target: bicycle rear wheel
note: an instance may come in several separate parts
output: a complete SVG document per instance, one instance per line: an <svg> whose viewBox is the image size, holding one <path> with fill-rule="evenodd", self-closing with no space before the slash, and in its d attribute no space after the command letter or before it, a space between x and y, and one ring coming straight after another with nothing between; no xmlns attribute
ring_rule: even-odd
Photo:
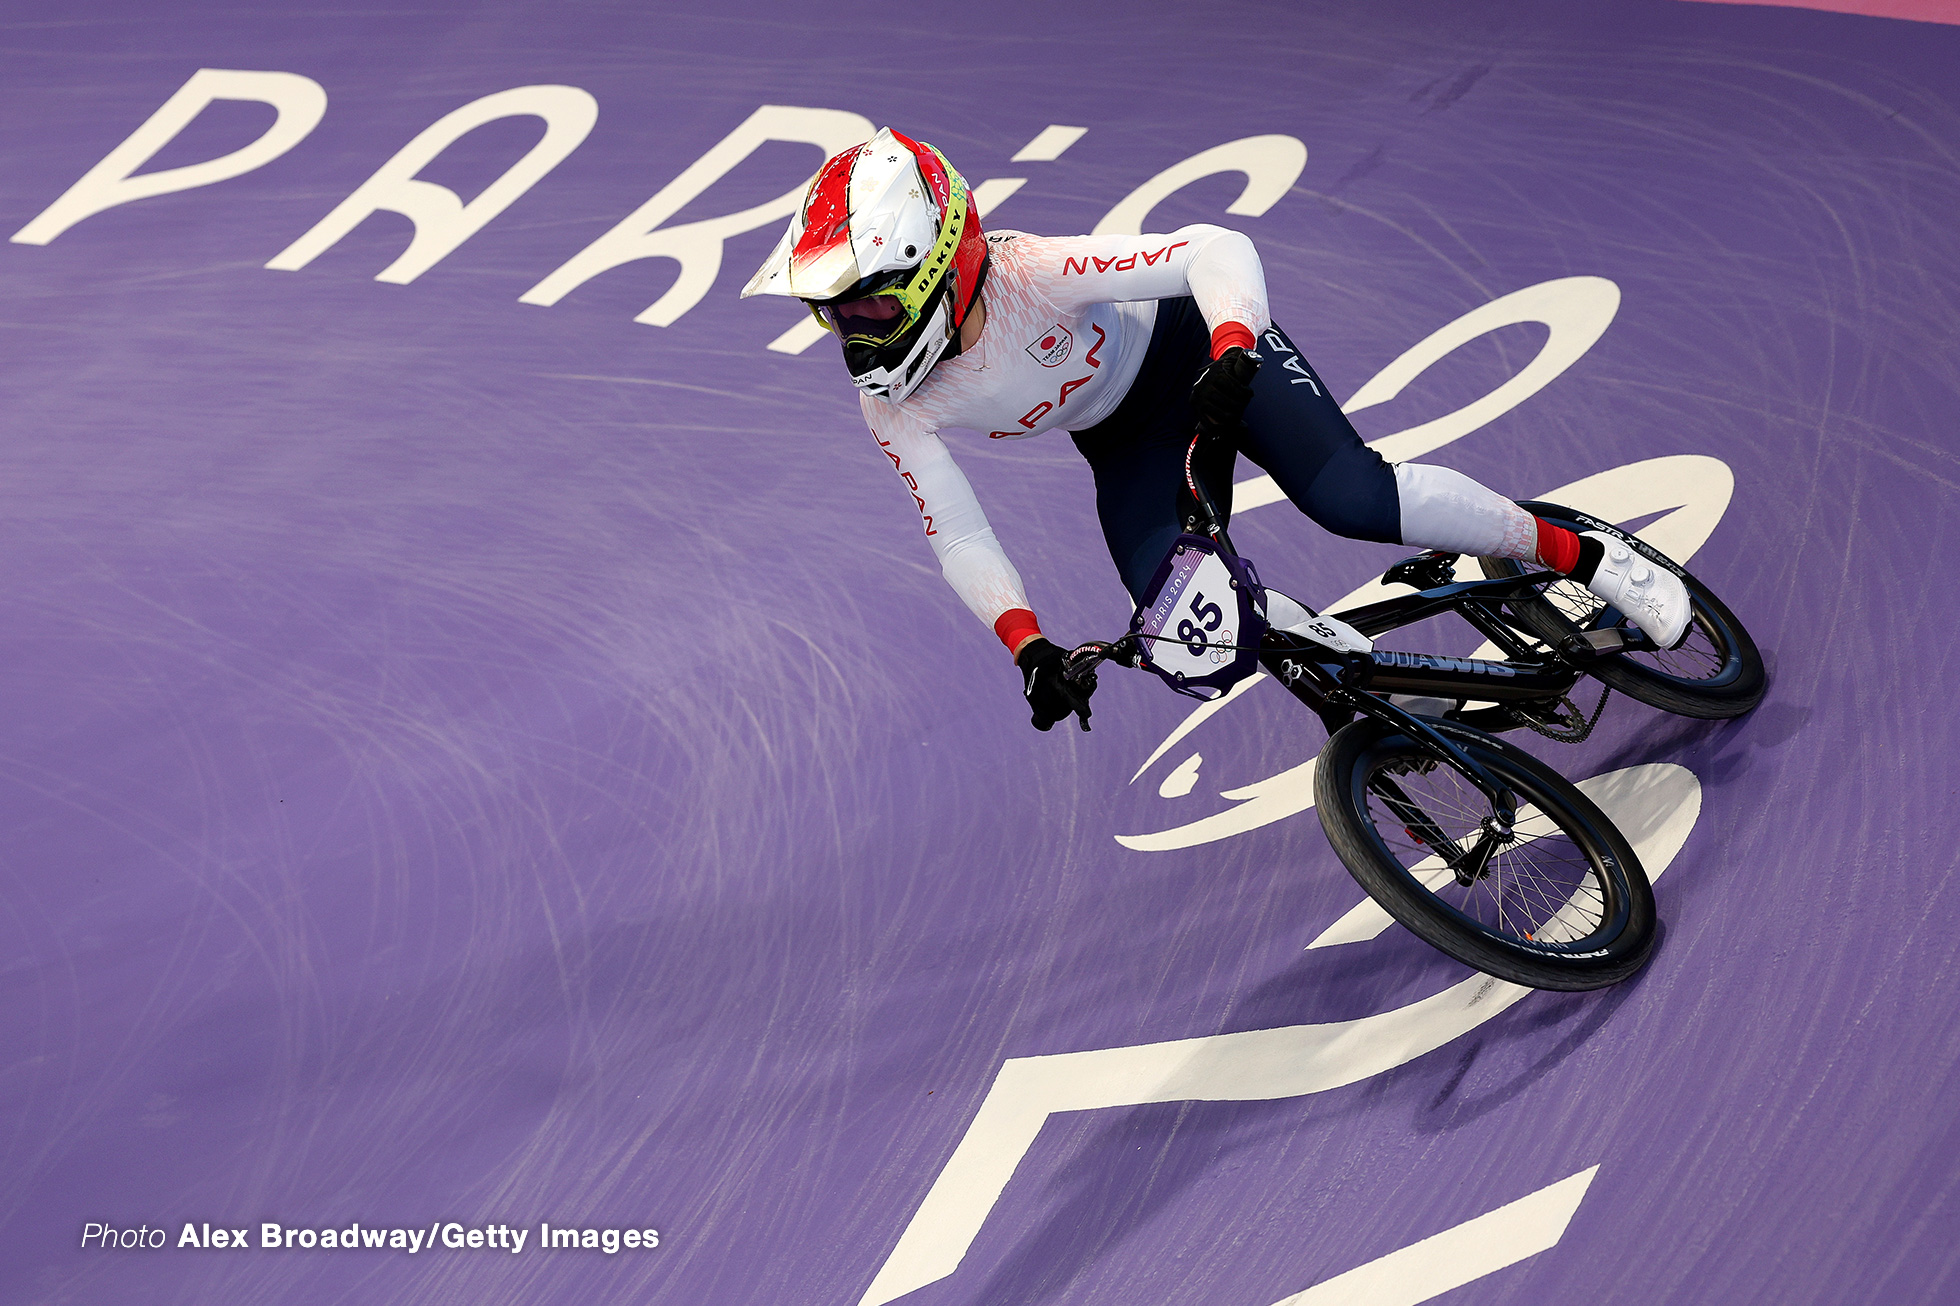
<svg viewBox="0 0 1960 1306"><path fill-rule="evenodd" d="M1521 507L1539 517L1576 532L1600 530L1617 537L1652 562L1680 576L1691 598L1691 620L1684 644L1673 650L1620 653L1589 664L1587 673L1612 688L1646 704L1680 715L1703 719L1721 719L1742 715L1757 706L1766 691L1767 678L1761 654L1741 622L1702 582L1650 546L1611 525L1559 505L1538 501L1520 501ZM1596 629L1620 619L1578 582L1565 580L1543 587L1542 597L1516 601L1507 605L1520 628L1555 647L1574 632ZM1516 559L1478 558L1484 576L1494 578L1522 575L1533 569Z"/></svg>
<svg viewBox="0 0 1960 1306"><path fill-rule="evenodd" d="M1315 775L1316 810L1332 846L1363 889L1395 919L1445 954L1494 976L1534 988L1573 991L1601 988L1628 977L1645 962L1654 944L1656 918L1652 891L1635 852L1607 817L1571 784L1534 757L1490 735L1455 723L1433 723L1517 796L1518 808L1511 838L1499 839L1485 830L1492 804L1468 777L1436 759L1416 741L1368 719L1339 729L1321 752Z"/></svg>

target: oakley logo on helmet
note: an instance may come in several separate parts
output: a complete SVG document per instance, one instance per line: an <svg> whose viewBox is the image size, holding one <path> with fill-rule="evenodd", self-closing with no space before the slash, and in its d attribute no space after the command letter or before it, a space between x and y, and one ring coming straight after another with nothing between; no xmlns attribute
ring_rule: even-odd
<svg viewBox="0 0 1960 1306"><path fill-rule="evenodd" d="M1073 341L1071 333L1065 328L1057 324L1035 341L1026 346L1026 352L1044 367L1055 367L1066 361L1071 352Z"/></svg>

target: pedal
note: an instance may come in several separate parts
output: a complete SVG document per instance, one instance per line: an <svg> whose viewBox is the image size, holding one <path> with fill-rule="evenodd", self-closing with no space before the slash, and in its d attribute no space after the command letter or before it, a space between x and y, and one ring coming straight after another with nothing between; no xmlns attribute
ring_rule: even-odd
<svg viewBox="0 0 1960 1306"><path fill-rule="evenodd" d="M1625 651L1635 645L1636 633L1618 625L1604 628L1575 633L1562 642L1561 652L1569 656L1583 659L1607 656Z"/></svg>
<svg viewBox="0 0 1960 1306"><path fill-rule="evenodd" d="M1383 583L1400 583L1422 591L1455 583L1454 568L1460 554L1432 551L1426 551L1392 565L1382 576Z"/></svg>

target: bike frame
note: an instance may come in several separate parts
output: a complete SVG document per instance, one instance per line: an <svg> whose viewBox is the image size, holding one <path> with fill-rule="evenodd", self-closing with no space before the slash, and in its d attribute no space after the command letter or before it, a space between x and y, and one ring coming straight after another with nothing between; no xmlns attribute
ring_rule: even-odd
<svg viewBox="0 0 1960 1306"><path fill-rule="evenodd" d="M1572 637L1560 649L1548 649L1520 633L1500 617L1503 603L1528 596L1539 586L1560 578L1548 570L1518 577L1459 582L1452 577L1456 555L1425 553L1398 563L1383 579L1417 586L1417 592L1330 614L1371 638L1445 612L1457 612L1507 654L1502 660L1436 656L1395 651L1345 652L1286 631L1268 629L1260 641L1260 665L1321 718L1331 733L1363 714L1416 741L1439 760L1462 773L1492 800L1497 828L1489 833L1508 836L1516 814L1514 796L1455 743L1386 697L1390 693L1490 703L1495 707L1451 715L1453 719L1481 728L1503 730L1519 724L1505 704L1554 702L1577 684L1587 661L1640 645L1640 637L1613 624ZM1185 456L1185 487L1197 509L1185 516L1186 531L1206 536L1236 556L1221 515L1193 471L1193 458L1205 436L1194 436Z"/></svg>

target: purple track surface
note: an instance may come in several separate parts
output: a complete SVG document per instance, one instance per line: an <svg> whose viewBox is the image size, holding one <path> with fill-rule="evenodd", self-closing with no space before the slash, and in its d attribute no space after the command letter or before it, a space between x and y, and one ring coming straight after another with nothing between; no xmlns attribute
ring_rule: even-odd
<svg viewBox="0 0 1960 1306"><path fill-rule="evenodd" d="M103 209L43 243L0 243L0 649L0 1300L12 1303L812 1303L907 1302L1268 1305L1579 1174L1584 1198L1535 1243L1505 1214L1452 1245L1456 1303L1912 1303L1960 1300L1960 909L1950 574L1960 489L1960 27L1791 9L1682 3L1008 4L880 15L802 5L434 4L388 10L79 2L0 18L0 232L19 232L201 68L293 72L326 88L325 118L287 153L234 179ZM1204 177L1156 205L1150 228L1221 220L1259 241L1279 317L1343 398L1438 328L1504 295L1560 278L1605 278L1621 295L1605 334L1533 395L1428 455L1520 498L1665 457L1668 485L1613 481L1648 514L1692 500L1711 532L1692 562L1760 638L1774 682L1753 716L1696 724L1616 698L1587 745L1530 744L1571 776L1660 776L1680 847L1657 888L1665 935L1649 969L1613 991L1509 999L1397 928L1343 947L1305 948L1361 899L1296 792L1323 733L1265 683L1131 777L1191 708L1144 675L1106 674L1093 733L1031 733L1005 656L946 588L829 347L770 353L794 307L736 298L782 221L733 235L706 298L665 328L632 321L674 280L673 260L633 261L542 307L518 299L767 104L846 110L938 143L972 180L1026 178L989 221L1045 233L1083 232L1150 177L1220 142L1274 134L1306 143L1306 169L1259 214L1227 215L1243 177ZM590 91L598 125L566 160L411 284L377 282L412 227L382 212L297 272L264 267L429 123L482 95L547 82ZM1058 638L1112 634L1127 615L1067 439L1008 444L952 441ZM1548 332L1526 321L1472 338L1356 422L1372 440L1463 408L1527 365ZM1329 604L1401 554L1325 536L1283 503L1243 512L1236 538L1269 580ZM1229 1036L1397 1015L1447 990L1473 1015L1381 1066L1374 1034L1242 1066ZM526 1250L263 1250L258 1227L428 1226L526 1226ZM782 195L819 162L815 145L767 143L673 218L715 218ZM531 117L491 123L421 174L470 196L539 138ZM199 116L147 166L194 165L257 139L273 111L228 101ZM1450 1286L1407 1255L1314 1297L1385 1306ZM660 1229L656 1251L539 1251L539 1225ZM86 1223L166 1229L161 1250L80 1248ZM1213 817L1250 828L1174 849L1117 842ZM1087 128L1058 159L1009 162L1047 124ZM246 1250L178 1247L185 1223L252 1230ZM1466 627L1411 636L1433 652L1469 653Z"/></svg>

